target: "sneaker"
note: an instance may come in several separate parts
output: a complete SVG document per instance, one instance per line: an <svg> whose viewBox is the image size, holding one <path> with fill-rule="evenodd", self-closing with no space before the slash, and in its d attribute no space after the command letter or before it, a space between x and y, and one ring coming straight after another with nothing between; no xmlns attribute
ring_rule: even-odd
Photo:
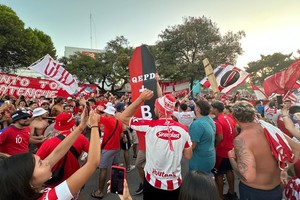
<svg viewBox="0 0 300 200"><path fill-rule="evenodd" d="M128 173L135 169L135 165L130 165L126 170L127 174Z"/></svg>
<svg viewBox="0 0 300 200"><path fill-rule="evenodd" d="M144 184L140 183L139 187L135 192L136 195L142 194L143 192L143 185Z"/></svg>
<svg viewBox="0 0 300 200"><path fill-rule="evenodd" d="M237 196L236 192L232 193L228 192L228 193L224 195L224 200L238 200L238 196Z"/></svg>

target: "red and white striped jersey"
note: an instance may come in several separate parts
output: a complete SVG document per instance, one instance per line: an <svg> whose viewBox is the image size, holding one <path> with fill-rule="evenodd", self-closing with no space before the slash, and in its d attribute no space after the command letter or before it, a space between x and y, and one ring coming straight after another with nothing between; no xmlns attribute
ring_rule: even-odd
<svg viewBox="0 0 300 200"><path fill-rule="evenodd" d="M183 125L171 119L166 119L161 118L157 120L150 120L132 117L130 121L130 127L133 129L141 132L141 134L145 134L146 142L146 164L144 168L146 180L153 186L160 189L165 190L174 190L178 188L181 184L181 161L184 148L190 148L192 144L187 128Z"/></svg>

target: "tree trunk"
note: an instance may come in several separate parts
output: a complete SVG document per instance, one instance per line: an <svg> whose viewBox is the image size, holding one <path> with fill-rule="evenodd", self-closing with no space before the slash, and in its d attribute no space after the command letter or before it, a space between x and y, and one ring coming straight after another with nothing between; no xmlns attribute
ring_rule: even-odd
<svg viewBox="0 0 300 200"><path fill-rule="evenodd" d="M193 89L192 91L193 87L193 84L194 80L193 77L190 81L190 96L193 97Z"/></svg>

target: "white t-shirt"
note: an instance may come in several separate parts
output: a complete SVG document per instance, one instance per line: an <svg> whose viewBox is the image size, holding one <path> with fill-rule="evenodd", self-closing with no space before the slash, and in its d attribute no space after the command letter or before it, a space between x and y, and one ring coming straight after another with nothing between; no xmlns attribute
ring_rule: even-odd
<svg viewBox="0 0 300 200"><path fill-rule="evenodd" d="M190 126L190 125L193 121L195 119L195 115L193 111L181 112L179 112L175 111L174 113L173 111L173 115L178 119L178 122L186 126Z"/></svg>

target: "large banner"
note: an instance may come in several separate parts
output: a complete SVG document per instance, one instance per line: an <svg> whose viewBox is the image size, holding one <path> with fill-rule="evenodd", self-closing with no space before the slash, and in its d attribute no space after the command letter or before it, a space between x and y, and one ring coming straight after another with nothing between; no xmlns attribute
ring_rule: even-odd
<svg viewBox="0 0 300 200"><path fill-rule="evenodd" d="M274 93L281 94L285 94L291 90L299 89L300 87L300 82L296 80L300 79L300 59L293 63L284 70L276 73L266 78L262 84L264 89L267 96L271 96L273 92Z"/></svg>
<svg viewBox="0 0 300 200"><path fill-rule="evenodd" d="M53 60L54 59L48 54L39 60L35 63L31 65L31 69L55 81L56 82L65 90L71 95L76 94L78 91L78 85L73 75L72 75L61 66L61 64Z"/></svg>
<svg viewBox="0 0 300 200"><path fill-rule="evenodd" d="M214 72L216 79L219 91L222 93L228 93L236 87L245 82L248 77L249 77L249 73L246 72L236 67L231 65L226 65L224 64L214 69ZM207 77L203 78L200 82L204 87L211 88L210 82L209 81Z"/></svg>
<svg viewBox="0 0 300 200"><path fill-rule="evenodd" d="M62 89L60 85L54 81L45 79L27 77L25 76L19 76L10 74L0 73L0 96L5 96L5 95L18 97L22 95L29 98L39 98L40 96L44 96L47 98L54 98L59 96L66 98L70 96L66 91ZM97 84L83 84L79 86L79 91L82 91L78 94L96 93Z"/></svg>
<svg viewBox="0 0 300 200"><path fill-rule="evenodd" d="M190 90L190 86L189 88L190 82L188 81L179 81L175 82L161 81L160 83L162 90L163 94L171 94L177 97L182 97L188 94Z"/></svg>
<svg viewBox="0 0 300 200"><path fill-rule="evenodd" d="M155 116L154 111L154 104L157 97L157 82L155 78L156 73L156 69L155 62L153 57L149 51L146 45L141 46L136 48L133 53L132 57L129 64L130 83L132 94L132 100L134 101L140 94L145 88L152 90L154 94L152 98L146 101L135 111L134 116L138 117L147 118L152 118Z"/></svg>

